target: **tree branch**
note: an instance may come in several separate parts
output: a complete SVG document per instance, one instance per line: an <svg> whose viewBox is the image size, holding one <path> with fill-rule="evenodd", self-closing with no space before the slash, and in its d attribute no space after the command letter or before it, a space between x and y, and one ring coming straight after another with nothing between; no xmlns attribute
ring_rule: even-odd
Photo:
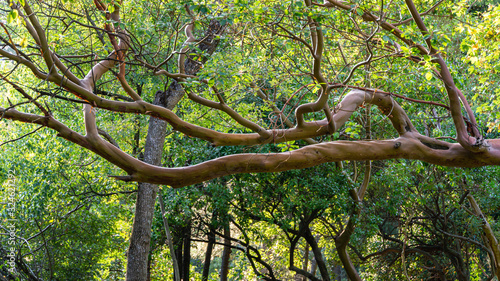
<svg viewBox="0 0 500 281"><path fill-rule="evenodd" d="M273 154L242 154L226 156L188 167L178 168L163 168L147 164L128 155L111 144L104 141L97 134L95 119L89 108L85 109L87 136L83 137L52 118L48 118L31 114L21 113L13 109L5 110L0 108L5 118L32 123L43 124L59 132L61 136L98 154L127 172L131 176L117 176L118 179L129 181L138 181L165 184L175 187L179 187L201 182L218 177L238 173L275 172L310 167L323 163L347 160L378 160L403 158L408 159L416 159L435 164L447 166L476 167L486 165L494 165L500 163L500 140L491 140L491 147L487 153L473 153L465 149L460 145L437 140L420 135L415 129L402 109L390 96L375 92L369 92L354 90L349 93L340 104L340 109L334 117L338 124L343 124L360 104L366 103L377 104L382 112L389 114L389 118L400 135L398 139L382 141L338 141L313 145L289 152ZM239 134L235 135L227 134L234 141L234 136L244 139L251 135L256 135L255 142L259 141L259 134ZM285 134L289 139L295 135ZM303 133L295 132L298 137Z"/></svg>
<svg viewBox="0 0 500 281"><path fill-rule="evenodd" d="M450 103L450 109L457 133L457 140L466 149L476 152L485 151L487 148L487 143L483 143L483 139L477 128L475 117L470 106L460 90L456 87L450 72L445 62L437 50L432 45L428 30L425 25L412 0L405 0L407 6L415 22L420 30L430 51L429 54L433 56L440 67L440 73L444 83ZM472 125L471 130L475 139L469 137L461 111L461 107L460 100L465 108Z"/></svg>

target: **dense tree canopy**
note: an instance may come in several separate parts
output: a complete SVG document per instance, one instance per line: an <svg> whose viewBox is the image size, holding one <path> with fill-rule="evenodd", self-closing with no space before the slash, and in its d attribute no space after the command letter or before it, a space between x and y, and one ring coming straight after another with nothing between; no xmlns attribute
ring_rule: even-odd
<svg viewBox="0 0 500 281"><path fill-rule="evenodd" d="M217 0L149 1L107 0L7 1L0 3L2 17L0 41L0 148L0 177L6 205L1 226L7 239L0 244L0 279L53 280L209 280L213 279L316 280L373 280L396 279L435 280L484 280L500 276L500 249L498 239L500 141L500 65L500 4L497 0L459 1L434 0L276 1Z"/></svg>

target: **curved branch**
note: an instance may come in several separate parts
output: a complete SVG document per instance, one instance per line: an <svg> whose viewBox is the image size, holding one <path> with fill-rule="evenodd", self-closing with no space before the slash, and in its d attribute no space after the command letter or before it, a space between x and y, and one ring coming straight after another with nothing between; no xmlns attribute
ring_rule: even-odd
<svg viewBox="0 0 500 281"><path fill-rule="evenodd" d="M222 133L209 129L191 124L182 120L171 111L163 107L153 105L144 101L128 102L114 101L101 98L86 90L71 83L64 85L74 93L78 93L81 97L90 102L93 106L113 111L146 114L165 120L171 124L174 129L191 136L206 140L217 146L228 145L247 145L284 142L325 135L328 131L328 120L323 120L306 123L303 127L297 128L278 130L268 130L271 137L267 138L263 138L258 134L234 134ZM380 106L390 112L394 102L390 95L371 90L374 92L352 91L341 104L341 110L333 116L332 120L337 128L344 124L356 108L364 103L372 103ZM405 132L405 127L409 126L410 122L408 118L401 115L392 115L391 119L397 122L406 121L397 127L400 134ZM393 119L398 117L400 120Z"/></svg>
<svg viewBox="0 0 500 281"><path fill-rule="evenodd" d="M438 63L440 67L440 74L445 84L445 86L450 102L450 107L457 134L457 139L462 146L467 149L476 152L483 152L487 151L489 144L484 141L478 129L473 112L465 98L459 89L455 85L452 77L446 64L438 52L433 48L429 38L425 38L429 50L423 46L403 36L403 32L395 26L380 19L368 11L365 11L362 17L365 21L378 21L381 27L395 36L409 46L417 48L422 55L431 55L435 58L434 62ZM414 20L424 36L429 33L419 14L411 0L405 0L406 3ZM467 131L461 112L461 100L470 119L473 137L469 137ZM349 11L351 7L335 0L327 0L331 5L341 9Z"/></svg>
<svg viewBox="0 0 500 281"><path fill-rule="evenodd" d="M29 4L25 3L24 10L27 14L27 16L23 14L19 6L14 6L13 9L16 9L24 20L25 26L30 35L41 48L41 55L44 59L46 65L49 71L49 78L53 79L57 77L57 80L60 80L59 84L63 84L64 77L66 77L74 83L80 84L80 80L60 61L56 54L52 52L48 46L47 39L45 35L45 30L41 26L35 14L32 10ZM58 74L54 66L58 69L63 73L62 77ZM29 21L25 19L29 17Z"/></svg>
<svg viewBox="0 0 500 281"><path fill-rule="evenodd" d="M445 0L439 0L439 1L425 12L421 13L420 12L420 16L425 16L429 14L435 10L438 6L442 4ZM394 26L404 25L405 24L412 21L414 19L411 17L407 19L399 22L398 23L394 23Z"/></svg>
<svg viewBox="0 0 500 281"><path fill-rule="evenodd" d="M0 147L9 143L15 142L24 138L35 133L41 129L45 127L44 126L40 126L34 130L21 136L14 139L9 140L2 143L0 143Z"/></svg>
<svg viewBox="0 0 500 281"><path fill-rule="evenodd" d="M378 105L381 111L390 113L389 118L400 135L398 139L379 141L338 141L311 145L291 152L267 154L237 154L219 158L188 167L176 168L163 168L147 164L132 157L99 137L94 117L89 105L85 105L85 112L87 136L83 137L52 118L18 112L13 109L7 110L0 108L4 118L43 125L58 131L60 136L96 153L127 172L130 176L117 176L120 180L157 183L180 187L227 175L241 173L274 172L311 167L324 163L348 160L360 161L394 159L414 159L445 166L475 167L500 164L500 139L490 140L491 146L486 153L474 153L465 149L459 144L453 144L422 136L417 132L400 106L388 95L377 92L353 90L340 103L338 113L332 118L339 124L344 124L358 106L365 103ZM214 141L216 143L267 143L257 134L223 134L189 124L181 120L169 110L143 102L134 102L138 106L143 106L145 110L152 109L167 114L172 118L169 122L177 129L185 133ZM313 131L303 132L296 128L289 130L283 130L283 136L274 135L275 139L287 141L294 137L300 139L307 135L319 133ZM226 137L229 139L218 139L214 137ZM323 128L315 125L312 129Z"/></svg>
<svg viewBox="0 0 500 281"><path fill-rule="evenodd" d="M9 59L25 66L28 67L35 76L40 79L43 80L47 79L48 75L37 68L35 64L32 62L19 56L12 54L8 52L3 49L0 49L0 56L5 57Z"/></svg>
<svg viewBox="0 0 500 281"><path fill-rule="evenodd" d="M215 87L211 87L216 93L219 98L220 102L218 103L204 98L197 95L192 92L188 93L188 97L195 102L205 106L223 111L227 114L234 120L241 125L259 134L262 138L266 139L270 137L272 134L257 124L245 118L238 113L233 109L226 104L219 93Z"/></svg>
<svg viewBox="0 0 500 281"><path fill-rule="evenodd" d="M486 250L490 250L491 262L494 266L494 270L497 277L500 277L500 248L498 240L493 230L489 224L479 206L474 198L471 194L468 194L467 197L475 215L482 221L482 228L486 237L486 240L490 249Z"/></svg>
<svg viewBox="0 0 500 281"><path fill-rule="evenodd" d="M342 84L346 84L350 81L355 70L361 66L365 65L371 62L373 57L373 53L371 49L370 42L373 38L378 32L380 27L377 22L377 27L375 31L366 39L366 46L369 53L369 55L367 59L363 61L358 63L352 68L350 72L346 78L342 83Z"/></svg>
<svg viewBox="0 0 500 281"><path fill-rule="evenodd" d="M302 128L308 124L304 121L304 114L323 110L326 116L328 133L334 133L336 129L335 123L332 119L332 114L329 106L328 105L328 100L330 89L327 81L321 72L321 63L324 46L324 35L318 22L309 17L308 17L313 51L310 53L313 57L313 75L317 82L320 84L321 88L318 99L314 102L300 105L295 112L297 123L297 128ZM305 6L312 6L311 0L305 0Z"/></svg>
<svg viewBox="0 0 500 281"><path fill-rule="evenodd" d="M434 57L440 67L440 73L445 84L445 88L447 92L450 103L451 114L457 131L457 140L466 149L477 152L484 151L487 149L487 143L483 143L483 139L477 128L475 117L473 112L464 96L456 86L449 70L445 62L437 50L432 45L428 30L425 25L412 0L405 0L407 6L416 24L420 30L430 51L430 55ZM471 129L474 138L469 137L465 123L461 111L462 106L461 106L460 101L461 101L473 126Z"/></svg>
<svg viewBox="0 0 500 281"><path fill-rule="evenodd" d="M127 155L110 144L92 148L111 162L125 170L133 169L130 176L116 178L124 180L148 182L166 184L176 187L180 187L227 175L241 173L276 172L294 169L301 169L318 165L323 163L350 160L362 161L371 160L400 159L400 158L420 160L431 163L446 166L474 167L498 164L500 157L500 140L491 141L496 150L489 155L478 155L464 149L459 145L442 142L442 147L432 147L431 144L425 142L425 136L419 139L402 137L394 140L380 141L359 141L353 142L341 141L312 145L290 152L271 154L240 154L227 156L204 162L193 166L178 168L162 168L149 165Z"/></svg>
<svg viewBox="0 0 500 281"><path fill-rule="evenodd" d="M122 29L118 23L116 33L120 39L118 43L116 40L115 33L110 24L106 23L105 26L105 30L109 32L107 33L114 50L107 58L108 59L102 61L93 67L81 82L87 90L92 92L95 86L95 83L109 70L119 64L119 73L117 76L123 89L127 92L132 99L136 101L142 101L141 97L131 88L125 78L125 63L124 61L125 55L129 47L129 43L130 39L128 33ZM95 0L95 3L99 10L106 11L106 18L115 22L120 23L120 5L114 4L114 11L110 14L102 4Z"/></svg>
<svg viewBox="0 0 500 281"><path fill-rule="evenodd" d="M178 66L180 75L181 74L185 74L185 63L186 55L190 48L189 44L193 42L197 42L193 35L192 30L193 32L194 25L193 23L189 23L185 28L185 34L187 38L185 42L183 43L183 47L179 53Z"/></svg>
<svg viewBox="0 0 500 281"><path fill-rule="evenodd" d="M277 108L269 99L267 95L262 91L262 89L252 82L251 85L252 88L256 89L257 95L267 103L271 108L275 114L279 116L283 123L289 127L290 128L294 127L294 126L290 120L284 115L282 111ZM314 144L318 143L318 142L311 138L304 138L304 142L305 141L309 144Z"/></svg>
<svg viewBox="0 0 500 281"><path fill-rule="evenodd" d="M54 62L52 58L51 52L49 49L47 40L45 32L40 24L37 19L35 14L27 2L26 1L23 7L33 27L36 34L32 34L33 38L38 38L38 44L41 46L42 56L49 70L49 74L54 74L56 70L53 66L54 66Z"/></svg>

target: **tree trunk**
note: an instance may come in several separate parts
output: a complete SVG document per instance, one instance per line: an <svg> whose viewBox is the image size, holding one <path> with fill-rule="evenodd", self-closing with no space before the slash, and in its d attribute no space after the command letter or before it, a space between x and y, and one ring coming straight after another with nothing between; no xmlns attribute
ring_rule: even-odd
<svg viewBox="0 0 500 281"><path fill-rule="evenodd" d="M314 277L316 275L317 265L317 263L315 259L314 258L311 264L311 273Z"/></svg>
<svg viewBox="0 0 500 281"><path fill-rule="evenodd" d="M202 275L202 281L208 281L208 278L210 270L211 259L215 241L215 235L212 229L210 229L210 231L207 236L208 240L207 249L206 248L205 258Z"/></svg>
<svg viewBox="0 0 500 281"><path fill-rule="evenodd" d="M303 270L307 272L308 271L309 255L309 244L306 243L304 247L304 253L303 266ZM307 277L306 276L302 276L302 281L307 281Z"/></svg>
<svg viewBox="0 0 500 281"><path fill-rule="evenodd" d="M174 281L180 281L179 274L179 268L176 256L175 255L175 249L173 244L173 240L171 234L170 229L167 218L165 216L165 208L163 200L162 192L163 191L159 190L159 200L161 211L163 221L166 235L167 243L169 247L171 257L172 257L173 266L174 270Z"/></svg>
<svg viewBox="0 0 500 281"><path fill-rule="evenodd" d="M152 221L154 208L153 208L156 196L156 186L148 183L140 183L138 189L135 217L134 219L132 232L130 240L130 245L128 251L128 258L126 280L129 281L140 281L147 280L148 257L150 248L151 232Z"/></svg>
<svg viewBox="0 0 500 281"><path fill-rule="evenodd" d="M335 244L339 257L350 280L355 281L361 281L359 274L356 269L350 258L349 254L347 251L347 247L351 237L355 230L355 221L357 221L359 216L361 213L361 206L371 175L371 162L367 161L365 164L365 173L362 185L360 187L358 191L353 187L350 191L350 195L353 200L355 204L354 209L352 212L344 229L341 233L335 240ZM367 129L371 128L368 124ZM369 138L369 130L367 136Z"/></svg>
<svg viewBox="0 0 500 281"><path fill-rule="evenodd" d="M356 202L355 210L354 210L349 218L348 222L345 227L341 234L335 239L335 245L340 259L348 276L351 281L362 281L354 265L351 260L349 255L347 251L347 246L351 237L354 232L355 228L355 222L360 214L361 210L360 202Z"/></svg>
<svg viewBox="0 0 500 281"><path fill-rule="evenodd" d="M348 276L351 281L361 281L361 279L357 271L352 262L348 253L347 252L347 243L340 243L338 244L336 243L338 255L344 266L344 268Z"/></svg>
<svg viewBox="0 0 500 281"><path fill-rule="evenodd" d="M128 252L128 258L126 278L127 281L146 281L147 277L148 259L150 247L152 221L158 186L158 185L146 183L139 183L136 204L135 214ZM166 127L167 125L166 121L151 117L149 123L148 133L144 150L144 161L153 165L160 166L165 138ZM172 110L184 94L183 88L177 81L173 81L168 88L166 92L157 92L155 98L154 104L163 106ZM216 21L212 21L205 35L204 40L197 46L208 54L212 54L216 47L218 42L214 37L221 31L221 25ZM206 60L205 58L201 63L188 59L185 62L185 70L186 74L195 75Z"/></svg>
<svg viewBox="0 0 500 281"><path fill-rule="evenodd" d="M190 261L191 257L190 253L191 239L191 233L192 229L191 226L191 222L188 222L184 232L183 251L183 281L189 281L190 265Z"/></svg>
<svg viewBox="0 0 500 281"><path fill-rule="evenodd" d="M224 237L225 235L224 242L224 248L222 258L221 270L220 277L220 281L228 281L229 265L230 261L231 247L230 248L231 242L230 238L231 234L230 231L229 222L228 224L224 229Z"/></svg>
<svg viewBox="0 0 500 281"><path fill-rule="evenodd" d="M175 256L178 262L179 271L177 272L178 273L174 272L174 278L182 280L184 269L183 249L183 238L178 236L176 239L174 235L175 251Z"/></svg>
<svg viewBox="0 0 500 281"><path fill-rule="evenodd" d="M325 263L322 255L321 250L318 246L316 240L312 234L310 229L308 227L305 233L304 238L310 246L315 258L318 269L319 268L321 276L324 281L330 281L330 276L328 272L327 267Z"/></svg>
<svg viewBox="0 0 500 281"><path fill-rule="evenodd" d="M335 280L338 281L342 281L342 266L338 265L337 264L334 268Z"/></svg>

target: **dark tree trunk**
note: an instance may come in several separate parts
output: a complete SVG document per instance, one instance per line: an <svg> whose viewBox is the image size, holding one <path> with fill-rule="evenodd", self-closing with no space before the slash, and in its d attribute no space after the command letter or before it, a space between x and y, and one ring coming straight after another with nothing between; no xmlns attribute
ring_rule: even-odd
<svg viewBox="0 0 500 281"><path fill-rule="evenodd" d="M304 237L306 241L310 246L315 258L318 269L319 268L321 276L324 281L330 281L330 276L329 274L321 252L321 249L319 248L317 243L309 228L307 228Z"/></svg>
<svg viewBox="0 0 500 281"><path fill-rule="evenodd" d="M183 249L183 238L180 236L179 235L176 239L174 235L175 253L175 255L178 262L179 272L174 272L174 278L182 280L184 269ZM177 277L177 274L179 274L179 277Z"/></svg>
<svg viewBox="0 0 500 281"><path fill-rule="evenodd" d="M303 270L307 272L308 271L309 255L309 244L305 243L307 244L304 247L304 253L303 266ZM302 276L302 281L307 281L307 277L306 276Z"/></svg>
<svg viewBox="0 0 500 281"><path fill-rule="evenodd" d="M150 247L152 221L157 193L158 185L147 183L139 183L138 186L135 215L128 253L127 274L126 281L142 281L147 280L148 270L148 262ZM167 123L165 121L155 118L150 118L148 133L144 150L144 161L157 166L161 165L162 152L165 139ZM156 92L154 104L163 106L172 109L175 105L167 102L169 96L177 96L183 90L178 83L175 82L171 84L166 93L160 91Z"/></svg>
<svg viewBox="0 0 500 281"><path fill-rule="evenodd" d="M360 213L361 209L359 205L357 205L351 216L348 221L345 228L341 234L335 239L335 245L340 259L348 276L350 280L361 281L361 279L347 251L347 247L350 239L355 229L355 225L354 221L356 220Z"/></svg>
<svg viewBox="0 0 500 281"><path fill-rule="evenodd" d="M344 268L350 280L355 281L361 281L361 279L357 271L352 262L348 253L347 252L347 244L338 244L336 243L338 255L344 266Z"/></svg>
<svg viewBox="0 0 500 281"><path fill-rule="evenodd" d="M221 270L220 277L220 281L227 281L228 279L229 268L231 249L230 245L231 243L230 237L231 237L230 229L229 224L224 228L224 246L222 258Z"/></svg>
<svg viewBox="0 0 500 281"><path fill-rule="evenodd" d="M210 231L207 236L208 240L207 249L206 248L205 258L202 275L202 281L207 281L209 276L211 260L213 250L215 241L215 234L211 228Z"/></svg>
<svg viewBox="0 0 500 281"><path fill-rule="evenodd" d="M181 280L188 281L189 281L190 265L191 255L190 257L191 236L191 223L189 222L186 227L185 231L184 231L183 252L183 279Z"/></svg>
<svg viewBox="0 0 500 281"><path fill-rule="evenodd" d="M359 191L354 188L351 189L350 192L351 197L355 203L354 208L344 229L339 236L335 238L335 245L340 259L344 267L344 269L349 279L355 281L361 281L359 274L352 261L347 250L347 247L351 237L355 230L356 226L355 222L357 221L361 213L361 206L363 198L371 176L371 162L367 161L364 168L366 168L363 182L359 189ZM368 133L367 137L369 138L369 130L370 126L368 126Z"/></svg>

